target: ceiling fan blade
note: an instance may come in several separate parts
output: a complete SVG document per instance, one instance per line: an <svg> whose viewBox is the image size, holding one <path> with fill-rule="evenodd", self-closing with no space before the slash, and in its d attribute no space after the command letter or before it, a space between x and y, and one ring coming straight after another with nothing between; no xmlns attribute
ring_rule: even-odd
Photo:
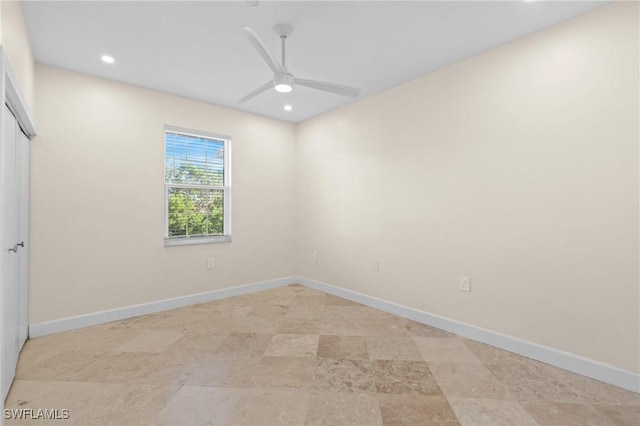
<svg viewBox="0 0 640 426"><path fill-rule="evenodd" d="M361 90L353 87L318 81L312 80L294 78L295 84L315 89L329 92L341 95L355 98L360 94Z"/></svg>
<svg viewBox="0 0 640 426"><path fill-rule="evenodd" d="M264 92L268 90L273 87L273 81L268 81L268 82L264 84L258 88L242 98L237 102L242 103L243 103Z"/></svg>
<svg viewBox="0 0 640 426"><path fill-rule="evenodd" d="M283 71L282 66L279 65L274 57L271 53L267 48L262 40L257 33L248 27L243 27L246 33L249 40L253 45L268 65L275 75Z"/></svg>

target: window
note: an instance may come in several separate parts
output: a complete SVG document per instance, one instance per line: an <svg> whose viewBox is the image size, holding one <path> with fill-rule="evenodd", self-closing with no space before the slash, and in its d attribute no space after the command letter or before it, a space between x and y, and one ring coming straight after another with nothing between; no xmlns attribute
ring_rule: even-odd
<svg viewBox="0 0 640 426"><path fill-rule="evenodd" d="M165 126L165 246L221 242L231 242L230 213L230 154L231 137L189 130Z"/></svg>

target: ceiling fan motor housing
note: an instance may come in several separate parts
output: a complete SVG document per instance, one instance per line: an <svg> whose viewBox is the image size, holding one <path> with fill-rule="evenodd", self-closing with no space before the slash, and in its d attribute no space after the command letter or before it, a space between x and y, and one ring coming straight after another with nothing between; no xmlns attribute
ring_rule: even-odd
<svg viewBox="0 0 640 426"><path fill-rule="evenodd" d="M292 75L288 73L283 72L275 74L274 84L275 90L282 93L287 93L292 91L293 87L294 79Z"/></svg>

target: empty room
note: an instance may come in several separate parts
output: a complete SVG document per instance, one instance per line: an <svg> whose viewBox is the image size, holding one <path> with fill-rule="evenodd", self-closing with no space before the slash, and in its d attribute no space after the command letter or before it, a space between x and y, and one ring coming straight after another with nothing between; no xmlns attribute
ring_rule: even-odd
<svg viewBox="0 0 640 426"><path fill-rule="evenodd" d="M0 191L0 386L3 404L0 425L496 425L569 426L640 425L640 3L633 1L15 1L1 0L0 9Z"/></svg>

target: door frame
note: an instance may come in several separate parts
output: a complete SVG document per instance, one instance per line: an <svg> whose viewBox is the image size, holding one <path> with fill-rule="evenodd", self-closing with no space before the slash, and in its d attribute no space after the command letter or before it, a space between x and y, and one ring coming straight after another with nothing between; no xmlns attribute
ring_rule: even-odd
<svg viewBox="0 0 640 426"><path fill-rule="evenodd" d="M1 58L0 65L0 99L3 104L7 104L16 117L20 126L30 140L37 135L37 131L33 114L24 97L22 91L13 71L8 58L0 45L0 54ZM0 123L1 127L4 123Z"/></svg>
<svg viewBox="0 0 640 426"><path fill-rule="evenodd" d="M18 81L13 71L8 58L0 45L0 106L6 104L13 113L23 131L27 136L30 141L37 133L34 116L23 94ZM4 122L4 114L0 116L0 137L2 137L4 127L8 124ZM0 315L0 335L2 334L1 330L4 330L2 315ZM0 366L4 365L3 364L3 351L0 350ZM4 397L0 403L0 408L4 409ZM2 306L2 292L0 289L0 306ZM1 366L0 368L0 376L3 374ZM0 425L4 422L0 416Z"/></svg>

